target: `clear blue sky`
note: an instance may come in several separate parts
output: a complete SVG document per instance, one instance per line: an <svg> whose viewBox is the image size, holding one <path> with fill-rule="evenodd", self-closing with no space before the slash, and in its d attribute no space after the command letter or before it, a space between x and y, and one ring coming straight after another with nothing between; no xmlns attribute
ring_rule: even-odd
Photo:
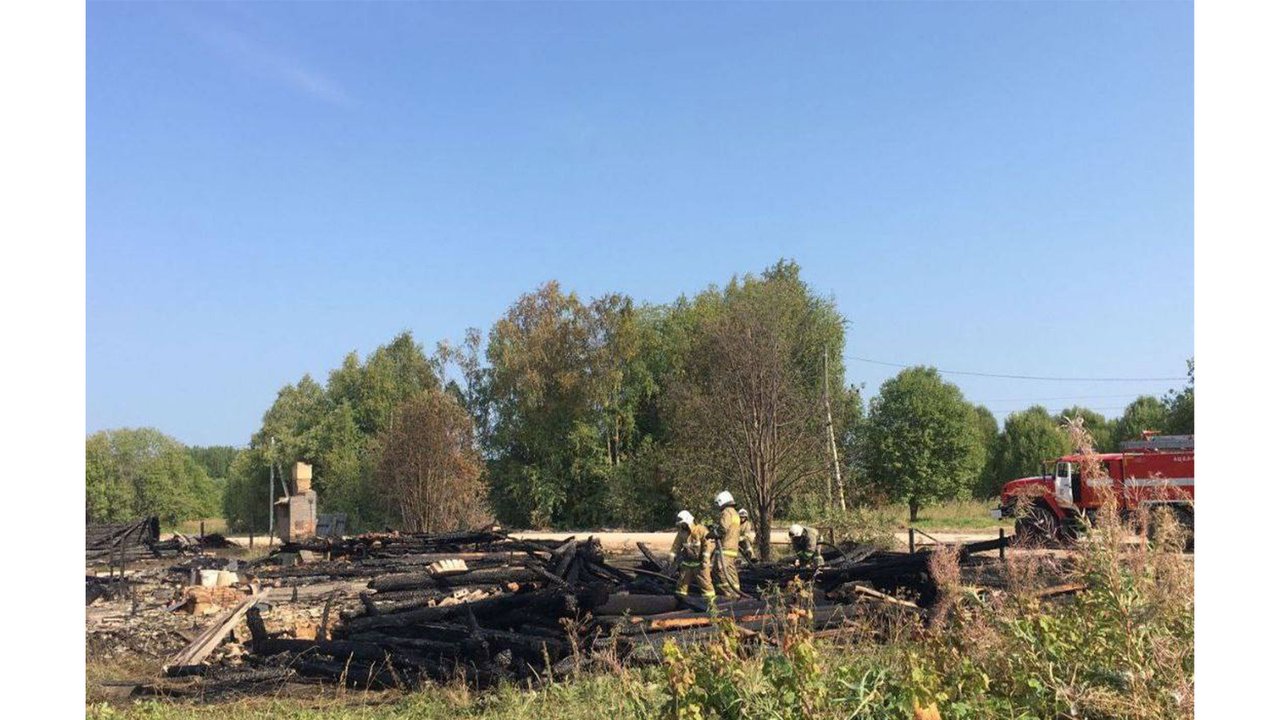
<svg viewBox="0 0 1280 720"><path fill-rule="evenodd" d="M318 3L161 5L90 1L87 43L87 430L149 424L192 444L244 444L281 386L309 372L322 381L348 350L367 352L406 328L427 346L491 324L517 296L552 278L586 296L621 290L642 301L663 302L787 257L850 318L847 355L1011 375L1180 377L1193 350L1193 15L1191 3L505 4ZM1177 382L1036 382L952 376L970 398L1004 415L1037 399L1054 410L1077 400L1115 415L1138 392L1160 393ZM849 378L874 389L896 369L849 361Z"/></svg>

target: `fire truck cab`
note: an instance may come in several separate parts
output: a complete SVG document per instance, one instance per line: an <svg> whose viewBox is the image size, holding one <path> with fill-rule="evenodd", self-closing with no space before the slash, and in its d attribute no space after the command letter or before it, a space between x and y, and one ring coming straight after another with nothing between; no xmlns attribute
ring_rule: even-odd
<svg viewBox="0 0 1280 720"><path fill-rule="evenodd" d="M1026 539L1071 539L1082 525L1081 520L1089 520L1113 496L1122 515L1159 505L1170 507L1178 520L1194 531L1194 436L1150 436L1139 441L1121 443L1121 452L1096 454L1090 457L1078 454L1064 456L1046 463L1043 475L1016 479L1003 485L999 506L992 511L994 517L1015 518L1016 534ZM1082 479L1082 468L1096 459L1099 470L1088 480Z"/></svg>

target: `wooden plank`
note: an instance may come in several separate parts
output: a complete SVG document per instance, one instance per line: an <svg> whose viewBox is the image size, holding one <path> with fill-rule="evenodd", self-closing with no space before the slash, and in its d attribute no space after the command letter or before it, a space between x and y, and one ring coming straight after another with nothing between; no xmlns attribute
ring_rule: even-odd
<svg viewBox="0 0 1280 720"><path fill-rule="evenodd" d="M885 603L907 608L917 611L922 609L915 603L898 598L861 585L852 585L853 591L860 595Z"/></svg>
<svg viewBox="0 0 1280 720"><path fill-rule="evenodd" d="M1087 585L1080 583L1066 583L1042 589L1035 592L1034 596L1038 598L1045 598L1076 593L1087 589Z"/></svg>
<svg viewBox="0 0 1280 720"><path fill-rule="evenodd" d="M173 657L165 666L165 672L171 667L178 667L199 664L213 651L252 607L270 593L270 588L265 588L246 598L236 607L225 612L186 648Z"/></svg>

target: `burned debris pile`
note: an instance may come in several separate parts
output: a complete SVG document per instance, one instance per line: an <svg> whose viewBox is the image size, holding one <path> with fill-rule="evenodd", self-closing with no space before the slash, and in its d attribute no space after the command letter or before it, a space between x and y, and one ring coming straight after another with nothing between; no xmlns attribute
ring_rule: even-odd
<svg viewBox="0 0 1280 720"><path fill-rule="evenodd" d="M88 563L119 563L159 556L155 548L159 543L160 528L158 518L152 517L125 523L86 524L85 556Z"/></svg>
<svg viewBox="0 0 1280 720"><path fill-rule="evenodd" d="M86 525L85 560L88 565L108 565L114 568L123 568L129 563L143 560L192 554L208 549L224 549L238 547L237 543L218 533L196 536L175 533L167 540L160 540L160 520L155 516L124 523L102 523Z"/></svg>
<svg viewBox="0 0 1280 720"><path fill-rule="evenodd" d="M852 623L864 600L918 613L926 610L935 592L928 570L929 553L889 553L868 548L830 549L821 571L768 563L742 567L742 598L721 598L712 610L700 599L676 599L672 572L664 558L641 546L642 558L606 558L598 540L572 538L562 541L518 539L494 530L442 535L384 533L287 544L267 559L240 569L256 589L201 637L202 646L173 656L167 668L170 676L236 677L249 671L253 683L310 680L366 687L412 687L424 682L463 678L480 687L502 680L543 682L569 673L599 657L630 664L658 663L664 642L697 643L722 630L716 618L733 618L732 629L748 642L769 642L782 623L802 623L823 632ZM274 619L274 602L286 595L314 597L320 620L304 634ZM203 664L209 650L229 634L245 647L230 663ZM777 591L798 577L812 593L811 601L796 606ZM967 546L961 557L994 547ZM278 588L269 600L261 599L267 585ZM358 588L345 597L333 587Z"/></svg>

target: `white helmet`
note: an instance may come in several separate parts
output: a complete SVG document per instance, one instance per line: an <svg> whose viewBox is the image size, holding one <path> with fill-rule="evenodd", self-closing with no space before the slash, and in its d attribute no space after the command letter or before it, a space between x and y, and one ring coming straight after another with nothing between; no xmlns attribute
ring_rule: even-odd
<svg viewBox="0 0 1280 720"><path fill-rule="evenodd" d="M738 514L740 518L744 519L748 518L748 511L744 508L738 510Z"/></svg>
<svg viewBox="0 0 1280 720"><path fill-rule="evenodd" d="M691 526L694 524L694 518L690 512L686 510L681 510L677 516L677 523Z"/></svg>
<svg viewBox="0 0 1280 720"><path fill-rule="evenodd" d="M727 491L722 491L715 497L715 501L718 507L722 508L726 506L734 503L733 496Z"/></svg>
<svg viewBox="0 0 1280 720"><path fill-rule="evenodd" d="M804 530L802 526L798 524L794 524L790 526L788 533L792 537L799 537L803 534Z"/></svg>

